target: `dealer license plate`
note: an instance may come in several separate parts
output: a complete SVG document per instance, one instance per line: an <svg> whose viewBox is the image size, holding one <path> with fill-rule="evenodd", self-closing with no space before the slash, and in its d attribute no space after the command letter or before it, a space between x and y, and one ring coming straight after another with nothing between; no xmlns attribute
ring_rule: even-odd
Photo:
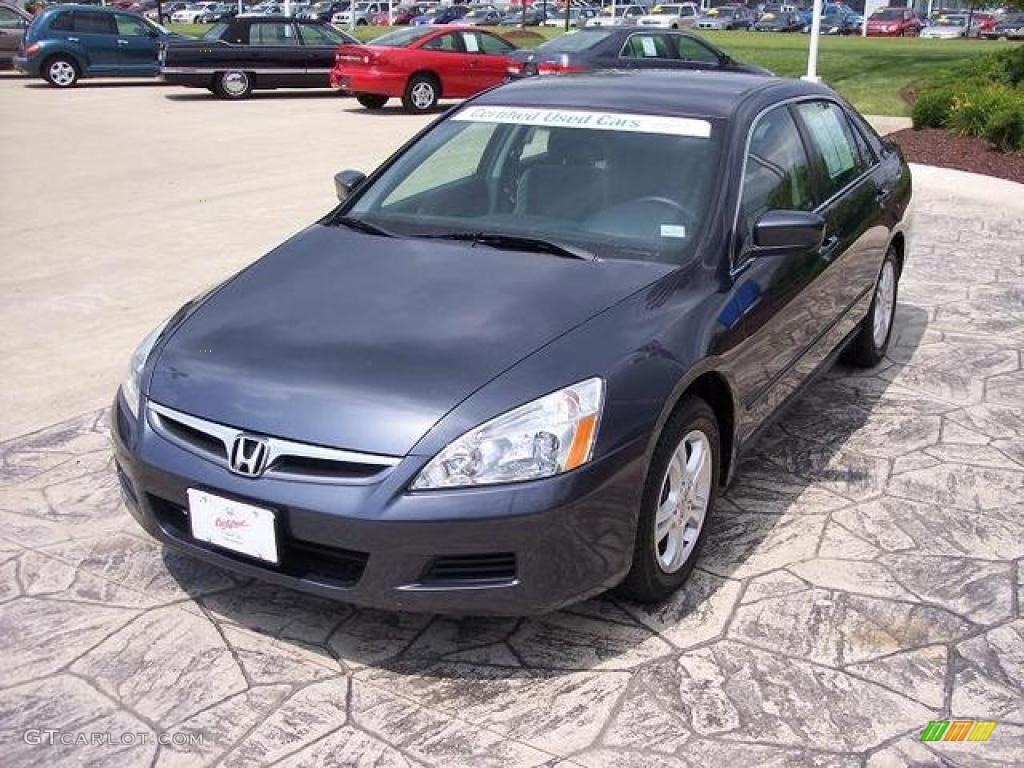
<svg viewBox="0 0 1024 768"><path fill-rule="evenodd" d="M279 562L275 528L275 514L273 510L242 503L195 489L188 489L189 513L193 538L198 540L275 564Z"/></svg>

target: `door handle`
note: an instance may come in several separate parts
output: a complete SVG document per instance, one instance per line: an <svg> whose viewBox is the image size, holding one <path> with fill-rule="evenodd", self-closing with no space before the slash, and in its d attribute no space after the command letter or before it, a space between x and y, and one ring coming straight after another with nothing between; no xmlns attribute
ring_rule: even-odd
<svg viewBox="0 0 1024 768"><path fill-rule="evenodd" d="M128 41L120 39L116 43L120 46L124 46L128 45Z"/></svg>
<svg viewBox="0 0 1024 768"><path fill-rule="evenodd" d="M77 37L69 37L66 39L70 42L77 43L79 42L79 38Z"/></svg>

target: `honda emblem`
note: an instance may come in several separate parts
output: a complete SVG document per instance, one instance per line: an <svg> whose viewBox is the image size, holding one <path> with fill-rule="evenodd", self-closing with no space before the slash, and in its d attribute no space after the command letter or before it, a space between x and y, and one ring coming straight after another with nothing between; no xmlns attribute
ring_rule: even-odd
<svg viewBox="0 0 1024 768"><path fill-rule="evenodd" d="M236 436L233 443L229 460L230 469L237 474L252 477L259 477L266 468L269 456L269 445L265 439L248 435L241 434Z"/></svg>

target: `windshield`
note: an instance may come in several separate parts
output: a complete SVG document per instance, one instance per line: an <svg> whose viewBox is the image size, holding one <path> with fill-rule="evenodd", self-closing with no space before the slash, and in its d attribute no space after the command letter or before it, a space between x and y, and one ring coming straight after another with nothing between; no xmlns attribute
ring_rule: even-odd
<svg viewBox="0 0 1024 768"><path fill-rule="evenodd" d="M586 29L562 35L544 43L537 47L537 51L543 51L547 53L569 53L582 51L592 47L613 34L610 30Z"/></svg>
<svg viewBox="0 0 1024 768"><path fill-rule="evenodd" d="M383 35L372 40L369 44L374 46L397 47L403 47L419 39L436 31L436 28L426 26L403 28Z"/></svg>
<svg viewBox="0 0 1024 768"><path fill-rule="evenodd" d="M679 15L680 10L680 6L670 5L665 6L659 6L654 8L651 15Z"/></svg>
<svg viewBox="0 0 1024 768"><path fill-rule="evenodd" d="M939 26L944 26L963 27L966 23L966 19L963 17L940 17L936 23Z"/></svg>
<svg viewBox="0 0 1024 768"><path fill-rule="evenodd" d="M716 182L721 130L709 120L571 109L469 105L432 129L374 181L359 192L344 214L400 236L443 237L474 235L500 235L540 239L606 258L624 258L679 263L692 254L705 221Z"/></svg>
<svg viewBox="0 0 1024 768"><path fill-rule="evenodd" d="M902 20L903 16L903 9L882 9L872 14L870 18L880 20L893 21L898 20Z"/></svg>

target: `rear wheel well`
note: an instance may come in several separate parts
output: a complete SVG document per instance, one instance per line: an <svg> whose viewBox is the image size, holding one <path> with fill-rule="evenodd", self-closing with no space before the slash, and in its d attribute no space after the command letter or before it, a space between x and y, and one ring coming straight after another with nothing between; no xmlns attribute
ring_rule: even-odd
<svg viewBox="0 0 1024 768"><path fill-rule="evenodd" d="M411 82L415 77L423 77L428 78L433 81L436 87L439 100L442 95L442 87L440 78L433 72L429 70L419 70L411 73L408 78L407 83Z"/></svg>
<svg viewBox="0 0 1024 768"><path fill-rule="evenodd" d="M720 483L724 486L730 476L735 430L735 408L731 389L725 378L718 372L709 372L701 375L688 385L680 399L680 404L689 394L699 397L709 405L714 413L718 424L721 450L721 460Z"/></svg>

